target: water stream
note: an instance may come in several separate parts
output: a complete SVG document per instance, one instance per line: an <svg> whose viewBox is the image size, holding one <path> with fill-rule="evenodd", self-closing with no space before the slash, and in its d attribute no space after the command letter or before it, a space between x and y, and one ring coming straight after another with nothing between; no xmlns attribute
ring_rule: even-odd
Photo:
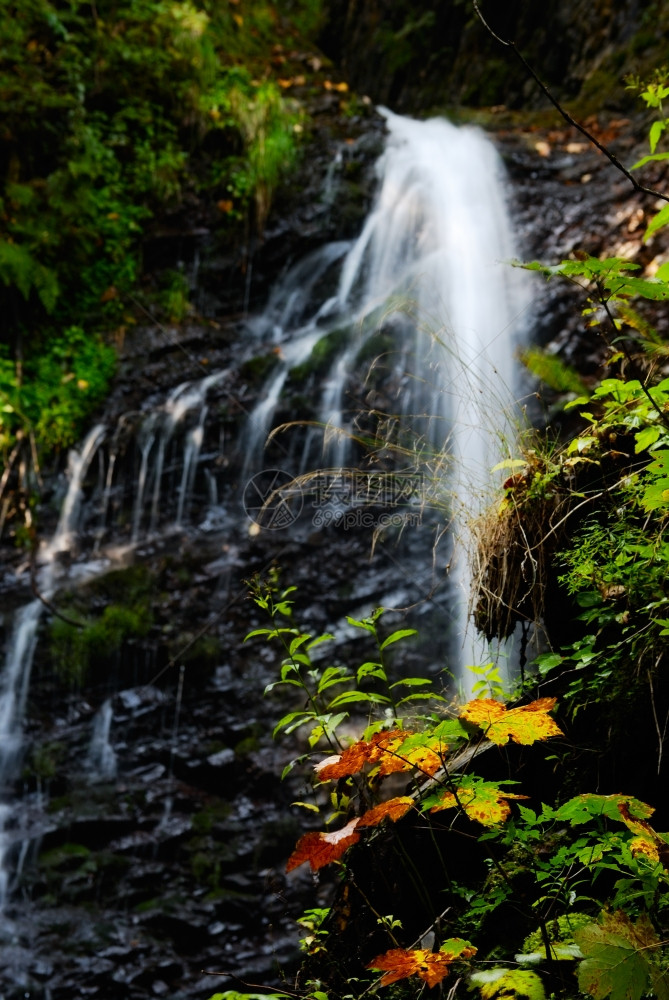
<svg viewBox="0 0 669 1000"><path fill-rule="evenodd" d="M470 581L466 556L469 519L481 509L490 490L492 466L508 455L518 419L514 402L514 349L525 334L526 287L523 276L507 264L515 250L501 162L492 144L478 128L457 128L441 118L420 122L383 111L388 130L386 148L377 165L378 193L359 237L349 245L331 243L297 265L275 291L265 314L255 325L255 336L276 351L279 361L247 425L245 476L262 467L264 443L275 423L280 394L294 370L316 356L322 344L334 344L334 356L323 382L315 419L321 429L304 431L299 463L287 462L290 472L304 474L319 466L334 469L355 465L360 456L353 442L361 426L360 401L379 371L383 373L384 419L378 424L389 439L374 442L375 449L394 453L397 467L427 472L432 495L451 522L451 534L459 539L452 562L451 583L458 609L459 664L479 664L490 654L467 626L467 603ZM388 428L400 428L401 438L394 438Z"/></svg>
<svg viewBox="0 0 669 1000"><path fill-rule="evenodd" d="M513 255L513 240L505 203L503 170L492 144L477 129L458 129L443 120L417 122L384 112L388 129L386 148L377 166L378 194L358 240L328 244L296 264L270 294L266 311L248 323L248 340L255 352L271 351L275 362L237 444L237 476L242 485L264 464L264 443L299 368L313 396L311 427L297 428L286 467L293 474L354 465L361 457L352 441L362 421L359 403L379 373L383 418L377 426L401 426L402 438L389 438L386 469L430 470L432 501L441 504L456 536L467 537L467 520L485 496L490 467L503 455L502 439L512 433L513 351L523 327L524 294L521 282L504 261ZM48 601L62 585L107 571L121 548L128 552L189 532L219 532L224 541L248 530L235 489L221 471L217 412L211 397L222 392L229 368L192 382L181 383L153 406L122 416L116 427L96 426L72 456L60 519L53 537L39 554L36 584ZM13 881L12 861L21 835L13 798L24 749L23 719L44 603L34 599L16 612L10 624L5 662L0 678L0 913L4 909ZM91 729L85 766L91 781L114 779L117 763L113 742L114 709L107 699L96 714ZM464 558L452 559L451 584L458 609L455 641L461 662L479 662L485 652L468 633L466 607L468 572ZM236 495L238 510L228 517L225 506Z"/></svg>

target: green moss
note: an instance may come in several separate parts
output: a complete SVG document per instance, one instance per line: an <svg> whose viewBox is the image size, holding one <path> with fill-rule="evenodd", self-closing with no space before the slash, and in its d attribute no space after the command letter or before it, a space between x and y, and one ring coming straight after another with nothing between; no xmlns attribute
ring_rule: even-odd
<svg viewBox="0 0 669 1000"><path fill-rule="evenodd" d="M221 823L230 816L232 809L230 803L221 800L217 800L210 803L201 810L193 815L192 820L192 826L194 833L202 835L211 833L216 824Z"/></svg>
<svg viewBox="0 0 669 1000"><path fill-rule="evenodd" d="M234 748L235 755L242 757L258 750L260 745L259 740L257 736L248 736L238 742Z"/></svg>
<svg viewBox="0 0 669 1000"><path fill-rule="evenodd" d="M346 327L333 330L323 336L313 347L310 355L305 361L291 369L287 382L288 386L296 387L304 384L311 375L324 375L330 367L336 357L346 346L350 336L350 329Z"/></svg>
<svg viewBox="0 0 669 1000"><path fill-rule="evenodd" d="M66 752L65 744L59 741L51 741L33 748L24 769L24 778L34 777L40 780L51 780L57 775Z"/></svg>
<svg viewBox="0 0 669 1000"><path fill-rule="evenodd" d="M42 853L39 858L39 863L42 868L54 870L72 869L79 867L82 861L88 859L91 854L90 849L81 844L73 843L67 843Z"/></svg>
<svg viewBox="0 0 669 1000"><path fill-rule="evenodd" d="M147 634L153 622L153 616L148 604L139 603L132 607L116 604L108 605L97 619L89 619L79 628L60 618L53 618L50 628L50 651L54 667L60 678L73 686L82 686L92 662L100 669L109 663L121 648L124 641L132 637L140 637Z"/></svg>
<svg viewBox="0 0 669 1000"><path fill-rule="evenodd" d="M241 377L254 385L263 382L279 362L279 356L275 353L255 356L243 363L240 369Z"/></svg>

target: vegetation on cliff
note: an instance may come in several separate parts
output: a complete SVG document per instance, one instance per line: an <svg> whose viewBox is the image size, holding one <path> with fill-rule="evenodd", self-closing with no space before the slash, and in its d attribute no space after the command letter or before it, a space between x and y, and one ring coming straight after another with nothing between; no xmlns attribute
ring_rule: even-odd
<svg viewBox="0 0 669 1000"><path fill-rule="evenodd" d="M320 649L332 636L313 636L295 625L290 592L255 585L255 600L271 617L270 627L253 631L281 648L280 678L267 690L284 687L301 698L277 723L276 733L305 729L310 751L292 764L301 767L319 750L329 754L312 769L310 794L294 805L322 815L326 830L307 830L298 841L286 869L338 867L341 879L330 908L308 910L299 922L307 930L301 992L314 1000L388 992L398 999L452 982L450 997L473 990L483 999L591 996L596 1000L668 996L669 833L658 833L669 820L661 789L669 713L669 617L667 523L669 512L669 386L666 339L658 331L659 310L669 298L669 267L665 259L666 196L650 180L645 236L656 252L646 268L622 255L600 259L579 251L555 265L534 262L524 266L582 289L584 324L601 342L602 367L597 378L582 379L555 357L532 348L524 361L579 424L557 445L540 432L531 432L510 461L502 495L479 523L476 626L491 639L523 633L523 646L531 628L544 650L507 693L493 667L478 665L474 700L450 703L422 677L391 678L386 660L388 648L412 638L410 628L384 634L381 612L348 623L365 635L372 649L357 669L331 664ZM635 172L664 165L666 75L662 70L639 89L653 116L649 153L629 168ZM359 739L349 743L342 734L350 709L377 713ZM389 787L397 774L405 775L402 787ZM231 990L216 1000L237 1000Z"/></svg>
<svg viewBox="0 0 669 1000"><path fill-rule="evenodd" d="M41 461L74 443L106 392L115 369L115 351L129 327L147 312L166 321L182 320L188 309L188 282L176 272L155 285L142 270L142 241L154 221L203 203L232 240L244 237L245 228L262 227L274 192L297 155L305 114L281 81L286 72L284 48L299 47L319 24L318 2L233 4L174 2L163 0L127 3L32 0L26 3L2 2L3 44L0 59L0 93L5 111L0 138L0 305L6 329L0 352L0 453L5 469L15 472L14 484L29 492L37 487Z"/></svg>

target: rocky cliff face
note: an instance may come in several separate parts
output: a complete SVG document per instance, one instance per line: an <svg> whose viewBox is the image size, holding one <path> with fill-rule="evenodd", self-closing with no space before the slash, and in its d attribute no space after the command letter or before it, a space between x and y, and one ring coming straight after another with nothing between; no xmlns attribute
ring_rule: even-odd
<svg viewBox="0 0 669 1000"><path fill-rule="evenodd" d="M191 998L204 1000L217 990L277 982L296 957L294 917L313 902L310 876L283 874L285 860L304 824L289 812L289 803L304 794L297 784L281 785L277 777L291 750L276 750L269 735L282 706L262 701L263 686L275 677L276 660L262 645L242 646L245 631L264 624L246 597L245 579L275 563L287 567L284 583L299 585L305 619L314 632L378 603L411 604L419 595L406 589L396 550L369 555L367 533L312 532L300 537L250 538L227 524L203 527L207 497L192 512L192 529L140 548L135 557L143 572L131 567L72 598L61 593L56 603L99 618L111 603L134 609L148 598L152 615L145 634L126 636L117 650L98 655L78 685L57 672L45 614L28 709L29 752L14 791L25 798L24 828L14 839L12 863L19 873L0 941L0 972L6 997ZM369 201L371 170L382 124L374 115L339 122L335 139L328 132L325 119L337 116L337 97L328 96L316 126L322 137L272 216L252 261L234 258L209 230L190 236L185 261L192 269L199 315L173 331L149 326L127 337L119 379L104 418L112 425L120 413L140 410L147 400L214 366L231 370L214 397L205 430L205 451L234 433L263 386L247 356L236 315L244 308L245 287L258 307L287 262L326 240L355 234ZM334 1L326 41L363 92L409 110L475 93L494 103L503 93L503 81L513 80L502 101L522 103L526 78L508 74L506 56L483 72L478 54L492 59L492 45L461 3L422 8L410 23L401 3L390 14L377 2ZM508 166L511 202L523 255L552 260L580 248L596 254L619 252L621 238L638 250L643 227L636 198L598 154L560 127L540 132L527 128L499 130L494 138ZM509 4L498 30L542 47L550 79L578 92L583 68L604 37L611 53L629 28L632 6L650 16L653 4L589 4L592 30L586 40L554 3L543 4L542 42L534 5ZM599 346L583 337L573 295L538 280L532 308L539 339L554 342L585 371L596 363ZM329 207L316 197L337 151L344 199ZM180 235L156 232L153 249L169 267L184 250ZM446 614L429 619L419 604L415 625L438 642ZM623 154L635 136L620 122L607 135ZM351 658L350 638L342 634L336 650L344 662ZM411 667L413 674L434 665L427 651ZM369 58L370 45L380 35L385 41L376 61ZM430 539L423 543L424 566L430 570Z"/></svg>
<svg viewBox="0 0 669 1000"><path fill-rule="evenodd" d="M470 2L431 0L419 6L405 0L389 5L381 0L331 0L321 43L326 53L336 60L357 90L400 111L462 104L532 108L544 106L542 96L512 52L491 37L477 17ZM654 0L577 0L567 5L558 0L537 4L521 0L504 3L483 2L480 7L492 30L502 38L513 41L543 79L564 99L577 100L589 110L622 101L619 91L621 74L646 70L666 58L658 42L664 15Z"/></svg>

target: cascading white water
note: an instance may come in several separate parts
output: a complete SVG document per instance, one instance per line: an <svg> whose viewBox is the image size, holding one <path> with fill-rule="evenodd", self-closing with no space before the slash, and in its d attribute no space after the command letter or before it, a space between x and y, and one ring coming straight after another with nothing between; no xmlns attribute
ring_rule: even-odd
<svg viewBox="0 0 669 1000"><path fill-rule="evenodd" d="M42 600L33 600L15 613L4 666L0 675L0 914L4 910L9 884L9 873L7 867L7 855L16 836L9 829L13 813L11 797L12 787L20 767L23 746L22 725L32 666L37 640L37 630L44 607ZM83 481L105 433L105 428L98 424L88 435L79 452L71 451L69 463L69 482L57 528L50 542L40 551L38 558L40 565L36 581L41 595L47 599L51 596L58 577L58 553L71 552L75 543L80 512Z"/></svg>
<svg viewBox="0 0 669 1000"><path fill-rule="evenodd" d="M513 353L523 329L526 301L524 277L505 263L513 256L512 230L505 201L503 169L493 145L478 128L457 128L443 119L416 121L383 111L388 130L387 146L377 165L378 193L359 238L346 249L342 244L330 245L297 266L274 293L264 318L256 322L255 331L278 346L282 362L250 420L253 448L247 452L246 472L272 426L274 405L292 365L303 362L313 342L335 331L349 330L326 379L319 409L324 445L321 463L330 468L348 465L351 453L348 430L356 414L347 401L348 386L364 384L366 345L382 329L393 333L397 347L382 363L393 371L397 397L391 400L393 414L411 436L410 447L424 467L439 471L434 490L448 508L452 532L466 547L468 519L481 508L490 480L490 469L505 456L503 442L513 434ZM462 664L479 662L488 654L468 632L466 609L469 586L468 567L457 546L450 577L459 607L457 622ZM314 293L322 276L335 265L339 270L335 293L319 299ZM299 472L306 472L315 462L310 431Z"/></svg>
<svg viewBox="0 0 669 1000"><path fill-rule="evenodd" d="M448 470L436 490L445 500L457 534L466 535L466 512L476 511L490 468L500 457L497 436L505 431L503 412L512 401L512 352L524 303L516 272L498 262L512 256L510 228L505 208L500 163L490 142L476 129L458 129L444 121L415 122L386 112L389 140L377 167L379 187L374 206L357 241L332 243L303 259L274 291L265 314L250 324L250 334L276 352L277 364L241 438L245 478L255 470L281 394L293 370L308 359L329 336L331 365L319 406L321 424L331 428L326 464L337 466L348 463L346 430L348 419L347 386L365 381L365 350L382 327L394 335L393 355L383 359L395 388L394 411L413 432L417 454L438 456L431 468ZM58 553L70 553L77 547L83 513L90 529L95 518L81 509L82 487L93 459L100 456L95 550L103 557L110 529L136 544L187 523L197 468L202 466L209 391L228 374L222 371L176 387L156 409L123 417L115 434L97 426L71 458L68 487L57 532L41 553L37 584L48 598L61 578ZM42 605L34 600L14 615L4 670L0 675L0 913L9 887L8 854L18 836L10 797L22 750L22 720ZM96 719L88 764L94 773L111 777L115 763L108 733L112 720L111 703L105 703ZM466 561L454 559L450 582L460 592L458 626L464 663L480 661L483 651L466 638ZM220 504L216 471L203 468L210 510ZM298 473L314 458L311 432L294 469ZM125 480L131 464L136 476L129 498ZM207 521L221 527L212 512Z"/></svg>
<svg viewBox="0 0 669 1000"><path fill-rule="evenodd" d="M113 778L116 773L116 755L110 740L111 727L113 719L113 710L111 698L105 700L95 717L93 725L93 730L86 760L86 768L93 777L105 780Z"/></svg>

